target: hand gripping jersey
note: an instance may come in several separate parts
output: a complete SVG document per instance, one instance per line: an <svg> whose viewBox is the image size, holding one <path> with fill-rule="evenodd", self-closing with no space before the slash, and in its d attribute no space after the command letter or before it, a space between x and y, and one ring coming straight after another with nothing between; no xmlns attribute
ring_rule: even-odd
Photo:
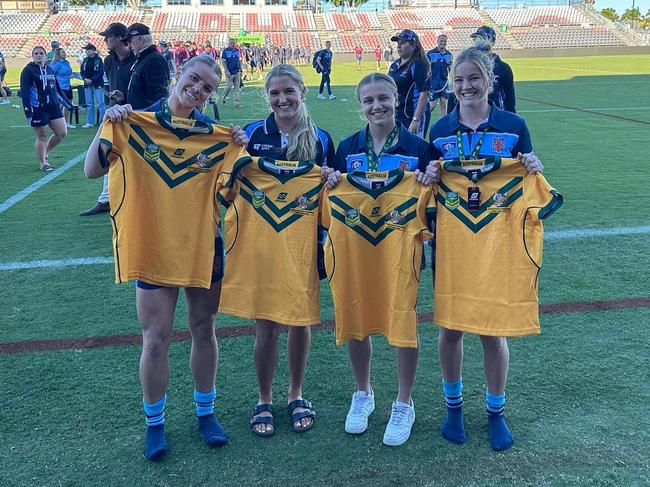
<svg viewBox="0 0 650 487"><path fill-rule="evenodd" d="M417 182L413 173L397 169L387 172L349 172L334 189L324 191L321 212L322 226L329 229L325 249L325 264L332 293L336 320L336 340L337 346L349 339L361 340L374 333L384 334L392 345L402 347L418 347L416 305L423 247L422 242L432 237L427 224L435 217L435 203L431 186L423 186Z"/></svg>
<svg viewBox="0 0 650 487"><path fill-rule="evenodd" d="M130 115L127 121L120 123L105 122L101 134L100 158L104 165L109 164L109 196L113 234L116 282L138 279L156 285L180 287L210 287L214 253L214 243L220 217L216 196L218 190L217 181L222 171L231 171L234 164L250 159L242 148L232 141L229 128L197 121L166 116L164 112L137 112Z"/></svg>
<svg viewBox="0 0 650 487"><path fill-rule="evenodd" d="M491 158L487 164L484 160L444 162L437 191L435 301L434 322L445 328L483 335L500 336L516 336L539 333L538 300L537 292L538 274L542 264L543 226L541 221L556 211L562 204L562 197L541 174L530 175L517 159Z"/></svg>
<svg viewBox="0 0 650 487"><path fill-rule="evenodd" d="M226 186L232 188L224 199L233 201L225 215L225 249L230 263L223 282L220 303L220 312L250 319L264 319L287 325L312 325L320 322L319 285L317 258L318 210L322 186L320 167L310 162L302 161L277 161L262 157L255 162L236 169L237 178L222 177Z"/></svg>

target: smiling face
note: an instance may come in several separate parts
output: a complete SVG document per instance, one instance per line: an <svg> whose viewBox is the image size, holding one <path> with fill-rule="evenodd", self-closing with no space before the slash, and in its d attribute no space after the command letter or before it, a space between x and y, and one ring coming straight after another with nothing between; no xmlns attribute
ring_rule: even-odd
<svg viewBox="0 0 650 487"><path fill-rule="evenodd" d="M188 108L192 108L201 107L209 98L219 85L220 81L219 77L207 64L200 62L195 62L185 68L174 89L174 94L178 99L183 107Z"/></svg>
<svg viewBox="0 0 650 487"><path fill-rule="evenodd" d="M486 73L482 72L478 65L473 62L465 61L457 65L455 69L453 81L453 90L457 99L462 106L470 107L478 107L482 105L487 105L488 95L492 85Z"/></svg>
<svg viewBox="0 0 650 487"><path fill-rule="evenodd" d="M268 80L267 87L267 96L272 110L275 116L276 122L280 120L284 122L284 125L290 125L298 120L300 113L300 108L305 95L306 88L295 81L288 75L274 76Z"/></svg>
<svg viewBox="0 0 650 487"><path fill-rule="evenodd" d="M395 112L397 101L395 94L388 83L380 81L375 81L362 86L359 90L359 98L364 116L371 125L389 126L394 124L395 118Z"/></svg>
<svg viewBox="0 0 650 487"><path fill-rule="evenodd" d="M437 46L440 52L442 52L446 51L447 41L448 40L446 35L442 34L438 36L437 41Z"/></svg>

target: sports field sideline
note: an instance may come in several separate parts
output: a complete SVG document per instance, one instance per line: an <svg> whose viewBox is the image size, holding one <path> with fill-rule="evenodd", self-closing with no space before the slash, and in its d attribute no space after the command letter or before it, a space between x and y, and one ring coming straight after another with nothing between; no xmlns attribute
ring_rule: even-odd
<svg viewBox="0 0 650 487"><path fill-rule="evenodd" d="M77 213L95 202L101 183L82 178L83 153L95 132L75 128L49 160L59 169L47 175L39 173L33 152L33 136L20 110L0 105L0 285L0 485L608 485L649 485L650 395L647 388L650 351L647 332L650 327L650 231L648 186L650 167L645 149L650 127L650 56L509 59L515 73L519 113L525 117L547 178L564 196L564 206L546 222L546 248L540 282L542 335L511 340L511 364L507 392L507 412L516 445L504 454L490 451L485 424L480 342L467 336L464 371L467 442L463 447L446 442L437 431L444 414L436 346L437 333L430 319L432 296L430 271L423 276L419 299L421 356L413 397L417 418L410 441L398 449L382 446L381 439L396 387L394 352L381 337L374 340L373 381L377 403L368 431L360 437L345 435L343 424L354 382L345 347L335 348L331 324L333 312L327 286L322 287L322 328L315 333L303 393L317 408L316 427L302 436L293 433L283 411L287 371L283 337L275 391L277 433L270 440L253 436L248 428L249 410L258 398L252 360L252 322L219 315L217 326L221 351L216 412L232 439L222 451L205 448L196 431L187 359L189 346L182 302L177 312L177 342L171 346L171 377L166 417L171 453L161 464L149 464L142 456L144 425L137 368L139 352L133 285L114 285L109 224L104 216L80 218ZM335 64L332 84L337 100L316 100L313 88L308 95L308 107L317 124L330 131L336 143L363 125L353 90L358 79L373 68L369 62L360 73L353 63ZM219 106L224 123L242 123L267 116L260 82L250 82L242 95L243 110ZM309 85L318 79L311 68L303 68ZM15 86L20 72L11 68L8 83Z"/></svg>

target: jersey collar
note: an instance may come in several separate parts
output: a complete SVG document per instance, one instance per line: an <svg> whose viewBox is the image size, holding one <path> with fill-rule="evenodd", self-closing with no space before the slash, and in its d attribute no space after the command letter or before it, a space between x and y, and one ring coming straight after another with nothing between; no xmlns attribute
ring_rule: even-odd
<svg viewBox="0 0 650 487"><path fill-rule="evenodd" d="M362 172L358 171L347 173L346 177L349 183L359 190L368 194L374 199L376 199L384 193L391 190L401 182L404 177L404 171L398 168L387 172L387 178L388 182L383 186L375 188L369 188L362 183L369 180L366 175L369 174L379 174L375 172L371 173Z"/></svg>
<svg viewBox="0 0 650 487"><path fill-rule="evenodd" d="M286 161L276 160L266 157L259 157L258 162L259 169L264 172L271 175L284 184L294 178L307 173L316 165L311 161Z"/></svg>

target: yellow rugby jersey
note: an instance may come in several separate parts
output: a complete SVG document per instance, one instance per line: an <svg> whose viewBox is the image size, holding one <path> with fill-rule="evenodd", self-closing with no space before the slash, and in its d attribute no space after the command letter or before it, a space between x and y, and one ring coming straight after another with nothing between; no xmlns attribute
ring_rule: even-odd
<svg viewBox="0 0 650 487"><path fill-rule="evenodd" d="M435 298L434 323L446 328L483 335L500 336L516 336L539 333L538 276L542 264L543 230L542 220L554 213L562 204L562 197L541 174L530 175L517 159L497 159L482 166L463 166L457 161L443 163L437 196ZM470 210L469 193L471 187L479 187L478 210Z"/></svg>
<svg viewBox="0 0 650 487"><path fill-rule="evenodd" d="M264 319L287 325L305 326L320 323L319 286L317 263L318 208L322 188L320 167L311 162L301 161L275 161L263 157L236 170L237 177L226 182L226 175L221 176L225 186L233 188L225 198L232 201L225 215L225 243L228 265L223 282L220 303L220 312L250 319Z"/></svg>
<svg viewBox="0 0 650 487"><path fill-rule="evenodd" d="M424 240L432 237L427 225L435 216L435 204L432 187L418 184L413 173L397 169L389 172L355 172L346 174L335 188L324 192L321 205L322 226L329 230L325 248L325 262L335 310L337 346L349 339L361 340L372 334L380 333L387 337L389 344L401 347L418 347L416 305Z"/></svg>
<svg viewBox="0 0 650 487"><path fill-rule="evenodd" d="M214 241L221 215L216 199L218 178L222 171L231 171L234 164L249 159L244 149L232 141L229 128L198 121L166 117L162 112L137 112L130 115L127 121L120 123L105 122L101 133L100 158L104 166L109 165L109 196L113 234L116 282L120 283L135 279L158 285L180 287L210 287L214 253Z"/></svg>

